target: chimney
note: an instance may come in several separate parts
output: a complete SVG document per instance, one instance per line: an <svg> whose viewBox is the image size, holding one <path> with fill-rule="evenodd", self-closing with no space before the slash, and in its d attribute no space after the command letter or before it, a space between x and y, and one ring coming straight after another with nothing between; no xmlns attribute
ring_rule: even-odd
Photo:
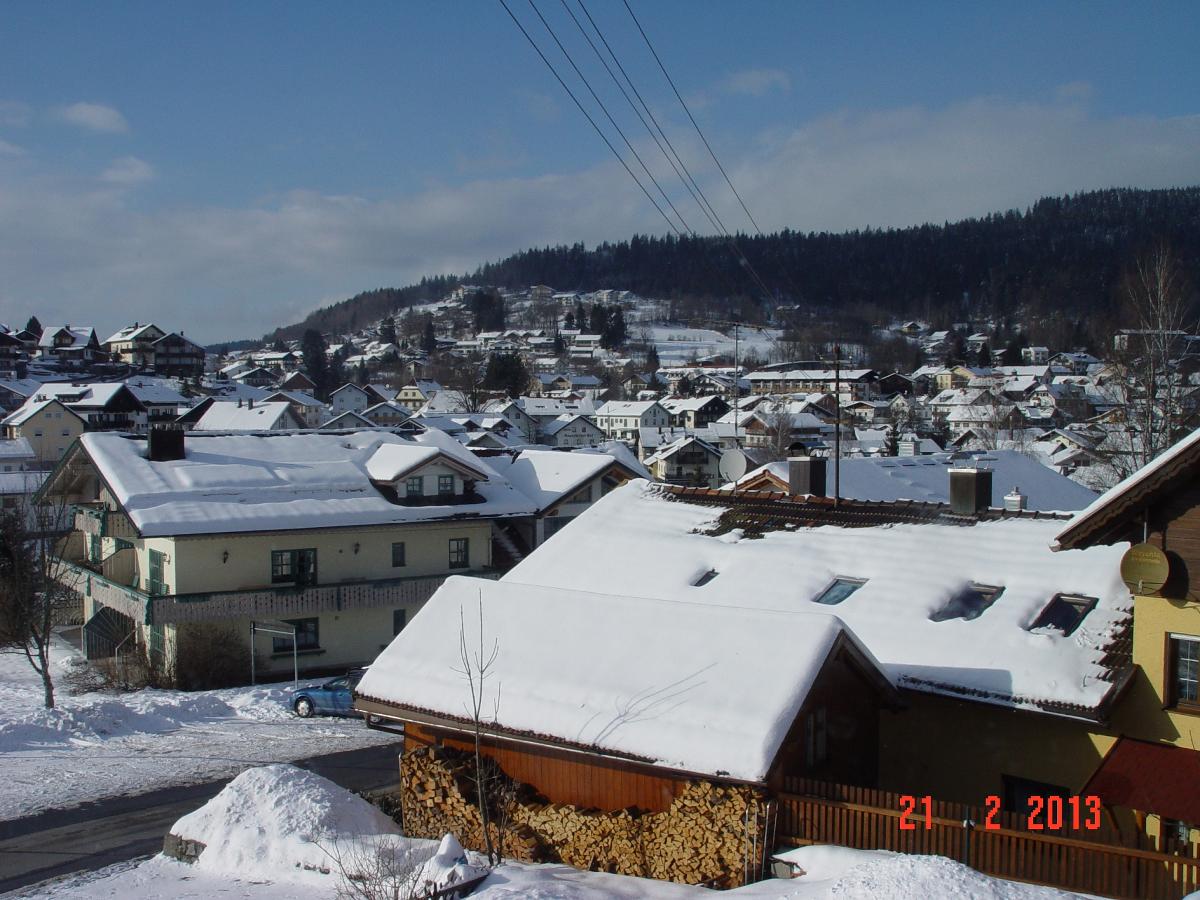
<svg viewBox="0 0 1200 900"><path fill-rule="evenodd" d="M820 457L789 457L788 465L789 494L798 495L826 496L826 469L827 459Z"/></svg>
<svg viewBox="0 0 1200 900"><path fill-rule="evenodd" d="M253 409L254 403L254 402L253 398L248 398L247 401L247 408L249 409Z"/></svg>
<svg viewBox="0 0 1200 900"><path fill-rule="evenodd" d="M949 469L951 512L957 515L974 516L986 511L991 506L992 490L992 472L987 469L975 468Z"/></svg>
<svg viewBox="0 0 1200 900"><path fill-rule="evenodd" d="M157 462L185 459L185 431L173 428L160 428L151 428L148 437L148 460Z"/></svg>
<svg viewBox="0 0 1200 900"><path fill-rule="evenodd" d="M237 401L237 406L238 408L242 408L243 404L242 398L238 398Z"/></svg>
<svg viewBox="0 0 1200 900"><path fill-rule="evenodd" d="M1013 490L1004 496L1004 506L1007 511L1014 512L1024 511L1026 508L1027 499L1025 495L1021 494L1018 487L1014 486Z"/></svg>

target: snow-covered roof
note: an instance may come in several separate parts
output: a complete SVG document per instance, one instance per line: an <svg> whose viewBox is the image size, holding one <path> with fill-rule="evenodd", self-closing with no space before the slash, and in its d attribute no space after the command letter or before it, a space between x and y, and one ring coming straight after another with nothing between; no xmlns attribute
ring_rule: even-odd
<svg viewBox="0 0 1200 900"><path fill-rule="evenodd" d="M268 402L276 400L278 397L280 402L291 402L303 407L321 407L325 405L318 399L307 393L297 390L278 390L273 392L266 398Z"/></svg>
<svg viewBox="0 0 1200 900"><path fill-rule="evenodd" d="M370 428L375 427L375 423L353 410L349 410L320 425L322 430L327 430L351 428Z"/></svg>
<svg viewBox="0 0 1200 900"><path fill-rule="evenodd" d="M646 401L610 401L606 402L596 409L596 416L611 416L640 417L646 414L653 407L662 405L656 400Z"/></svg>
<svg viewBox="0 0 1200 900"><path fill-rule="evenodd" d="M112 432L85 433L80 443L133 523L144 536L156 536L399 524L461 516L465 511L482 517L532 514L532 503L496 472L475 487L484 502L474 504L407 506L391 502L373 486L366 465L382 446L393 444L436 448L446 455L488 471L484 464L451 438L435 430L416 435L399 436L381 429L344 434L311 431L282 434L207 434L189 431L185 443L186 459L151 463L146 457L146 440Z"/></svg>
<svg viewBox="0 0 1200 900"><path fill-rule="evenodd" d="M714 401L721 401L721 397L714 395L682 398L672 397L657 401L674 416L687 411L699 411Z"/></svg>
<svg viewBox="0 0 1200 900"><path fill-rule="evenodd" d="M679 451L690 445L697 445L711 456L720 457L721 450L692 433L682 435L659 446L655 453L645 459L645 463L649 465L669 458Z"/></svg>
<svg viewBox="0 0 1200 900"><path fill-rule="evenodd" d="M55 400L32 400L28 401L4 419L0 424L7 426L18 426L22 425L50 405L59 402ZM68 407L61 407L78 418L81 418Z"/></svg>
<svg viewBox="0 0 1200 900"><path fill-rule="evenodd" d="M152 330L162 333L162 330L152 323L130 325L123 328L111 336L103 343L108 344L118 342L129 341L143 336Z"/></svg>
<svg viewBox="0 0 1200 900"><path fill-rule="evenodd" d="M465 716L465 687L456 639L462 621L469 647L480 641L479 603L483 609L482 640L500 648L490 678L485 682L483 706L500 730L542 736L585 747L632 756L663 767L753 781L763 780L832 648L846 630L839 618L819 610L799 613L586 592L557 586L550 588L453 576L447 580L418 614L371 665L356 689L365 698L460 720Z"/></svg>
<svg viewBox="0 0 1200 900"><path fill-rule="evenodd" d="M592 430L600 432L600 430L591 419L586 416L577 414L563 414L543 426L543 433L547 436L553 436L563 429L576 422L581 421L592 428Z"/></svg>
<svg viewBox="0 0 1200 900"><path fill-rule="evenodd" d="M1125 545L1053 553L1048 545L1062 522L1052 518L1010 517L964 525L902 523L872 527L800 526L814 515L809 504L778 501L781 515L794 508L796 517L775 527L761 502L738 520L765 533L759 540L743 539L742 526L713 529L727 507L737 508L738 499L710 492L711 506L687 501L686 493L635 481L608 494L502 578L505 583L567 589L587 584L589 590L622 596L708 604L753 613L766 610L794 614L831 611L844 621L900 685L923 691L969 697L991 703L1088 715L1115 689L1104 649L1129 626L1131 599L1118 571ZM1069 638L1054 629L1029 627L1059 592L1097 598L1097 603ZM930 619L971 583L1003 587L1002 593L976 618ZM839 576L866 582L844 601L830 607L814 602ZM638 628L626 636L647 655L656 655L665 630L647 628L635 613ZM766 663L774 651L755 643L755 659ZM692 586L703 573L719 573L701 588ZM562 635L563 618L555 617L555 626ZM711 658L687 651L692 660Z"/></svg>
<svg viewBox="0 0 1200 900"><path fill-rule="evenodd" d="M33 379L27 378L25 379L10 379L0 380L0 388L8 391L15 395L27 398L36 393L38 389L42 386L42 382Z"/></svg>
<svg viewBox="0 0 1200 900"><path fill-rule="evenodd" d="M35 454L28 440L22 437L11 439L0 439L0 460L18 460L35 458Z"/></svg>
<svg viewBox="0 0 1200 900"><path fill-rule="evenodd" d="M966 465L989 469L992 473L992 507L1004 507L1004 496L1017 487L1027 499L1027 508L1036 511L1074 511L1083 509L1095 499L1094 492L1015 449L966 455L945 453L908 457L885 457L842 459L840 467L840 491L843 498L867 501L889 501L906 500L949 503L949 469ZM766 469L785 484L788 480L788 462L771 462L744 476L740 483L756 478ZM832 488L832 462L827 477Z"/></svg>
<svg viewBox="0 0 1200 900"><path fill-rule="evenodd" d="M508 478L515 487L531 499L539 512L544 511L588 482L608 470L617 460L606 452L581 450L566 452L550 449L525 448L515 455L506 454L487 458L490 467ZM637 476L641 472L629 471L629 476Z"/></svg>
<svg viewBox="0 0 1200 900"><path fill-rule="evenodd" d="M65 326L51 326L44 328L39 341L39 347L50 348L55 347L54 338L65 332L71 339L73 343L61 345L59 349L64 349L68 347L81 347L89 345L95 337L94 328L86 326Z"/></svg>
<svg viewBox="0 0 1200 900"><path fill-rule="evenodd" d="M57 399L69 406L89 409L106 407L122 391L127 389L123 382L94 382L86 383L64 382L43 383L31 399Z"/></svg>
<svg viewBox="0 0 1200 900"><path fill-rule="evenodd" d="M549 397L523 397L518 398L513 403L530 417L556 417L567 414L593 415L596 411L594 403L590 399L566 400Z"/></svg>
<svg viewBox="0 0 1200 900"><path fill-rule="evenodd" d="M162 379L141 377L124 382L138 400L145 404L188 406L188 400L168 382Z"/></svg>
<svg viewBox="0 0 1200 900"><path fill-rule="evenodd" d="M232 401L217 401L212 403L195 424L195 429L199 431L256 431L276 429L292 424L288 403L283 401L258 403L253 406Z"/></svg>

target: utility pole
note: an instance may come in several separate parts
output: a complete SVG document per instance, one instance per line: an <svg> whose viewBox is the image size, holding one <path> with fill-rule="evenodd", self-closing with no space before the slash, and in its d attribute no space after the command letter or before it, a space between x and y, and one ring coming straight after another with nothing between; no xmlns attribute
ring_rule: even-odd
<svg viewBox="0 0 1200 900"><path fill-rule="evenodd" d="M839 343L834 345L835 399L835 443L834 466L834 490L833 497L835 508L840 502L840 470L841 448L841 414L840 391L840 361L841 352Z"/></svg>

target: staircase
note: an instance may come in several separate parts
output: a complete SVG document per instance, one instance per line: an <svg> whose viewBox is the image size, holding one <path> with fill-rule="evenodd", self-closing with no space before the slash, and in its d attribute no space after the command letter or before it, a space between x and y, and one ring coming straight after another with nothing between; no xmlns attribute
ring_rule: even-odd
<svg viewBox="0 0 1200 900"><path fill-rule="evenodd" d="M492 521L492 536L494 544L502 551L501 555L508 558L505 560L497 560L493 557L493 564L506 570L515 566L522 561L525 555L521 548L522 542L519 535L510 524Z"/></svg>

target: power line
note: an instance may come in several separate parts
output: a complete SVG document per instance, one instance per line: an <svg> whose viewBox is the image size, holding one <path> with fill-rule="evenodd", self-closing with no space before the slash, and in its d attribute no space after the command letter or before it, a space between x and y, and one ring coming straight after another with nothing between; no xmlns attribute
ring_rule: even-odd
<svg viewBox="0 0 1200 900"><path fill-rule="evenodd" d="M560 0L567 11L619 89L678 177L714 228L723 232L727 231L715 211L703 196L702 192L651 111L582 0L577 0L578 4L612 59L657 130L656 134L615 75L600 52L567 4L567 0ZM669 154L663 145L664 141L670 149Z"/></svg>
<svg viewBox="0 0 1200 900"><path fill-rule="evenodd" d="M677 235L682 236L680 230L656 201L598 125L560 75L556 69L512 11L504 0L498 0L502 6L538 55L550 70L558 82L568 94L575 104L639 188L667 223L670 229Z"/></svg>
<svg viewBox="0 0 1200 900"><path fill-rule="evenodd" d="M688 225L656 178L650 171L640 155L611 114L606 105L600 98L574 60L571 54L564 46L553 29L541 13L533 0L528 0L529 4L573 69L585 86L610 123L620 136L647 176L655 186L666 203L675 214L686 231L694 233L693 229Z"/></svg>
<svg viewBox="0 0 1200 900"><path fill-rule="evenodd" d="M762 232L716 155L670 76L633 10L627 0L622 1L659 66L688 117L730 188L758 234L762 236Z"/></svg>
<svg viewBox="0 0 1200 900"><path fill-rule="evenodd" d="M676 149L601 30L583 0L577 0L579 6L648 116L670 150L670 155L664 150L662 144L655 138L660 150L668 160L675 172L716 230L723 235L731 250L759 289L768 297L772 294L721 219L718 213ZM608 72L636 113L638 111L601 55L567 5L565 0L561 1ZM639 113L639 119L646 123ZM680 167L685 175L680 173Z"/></svg>

